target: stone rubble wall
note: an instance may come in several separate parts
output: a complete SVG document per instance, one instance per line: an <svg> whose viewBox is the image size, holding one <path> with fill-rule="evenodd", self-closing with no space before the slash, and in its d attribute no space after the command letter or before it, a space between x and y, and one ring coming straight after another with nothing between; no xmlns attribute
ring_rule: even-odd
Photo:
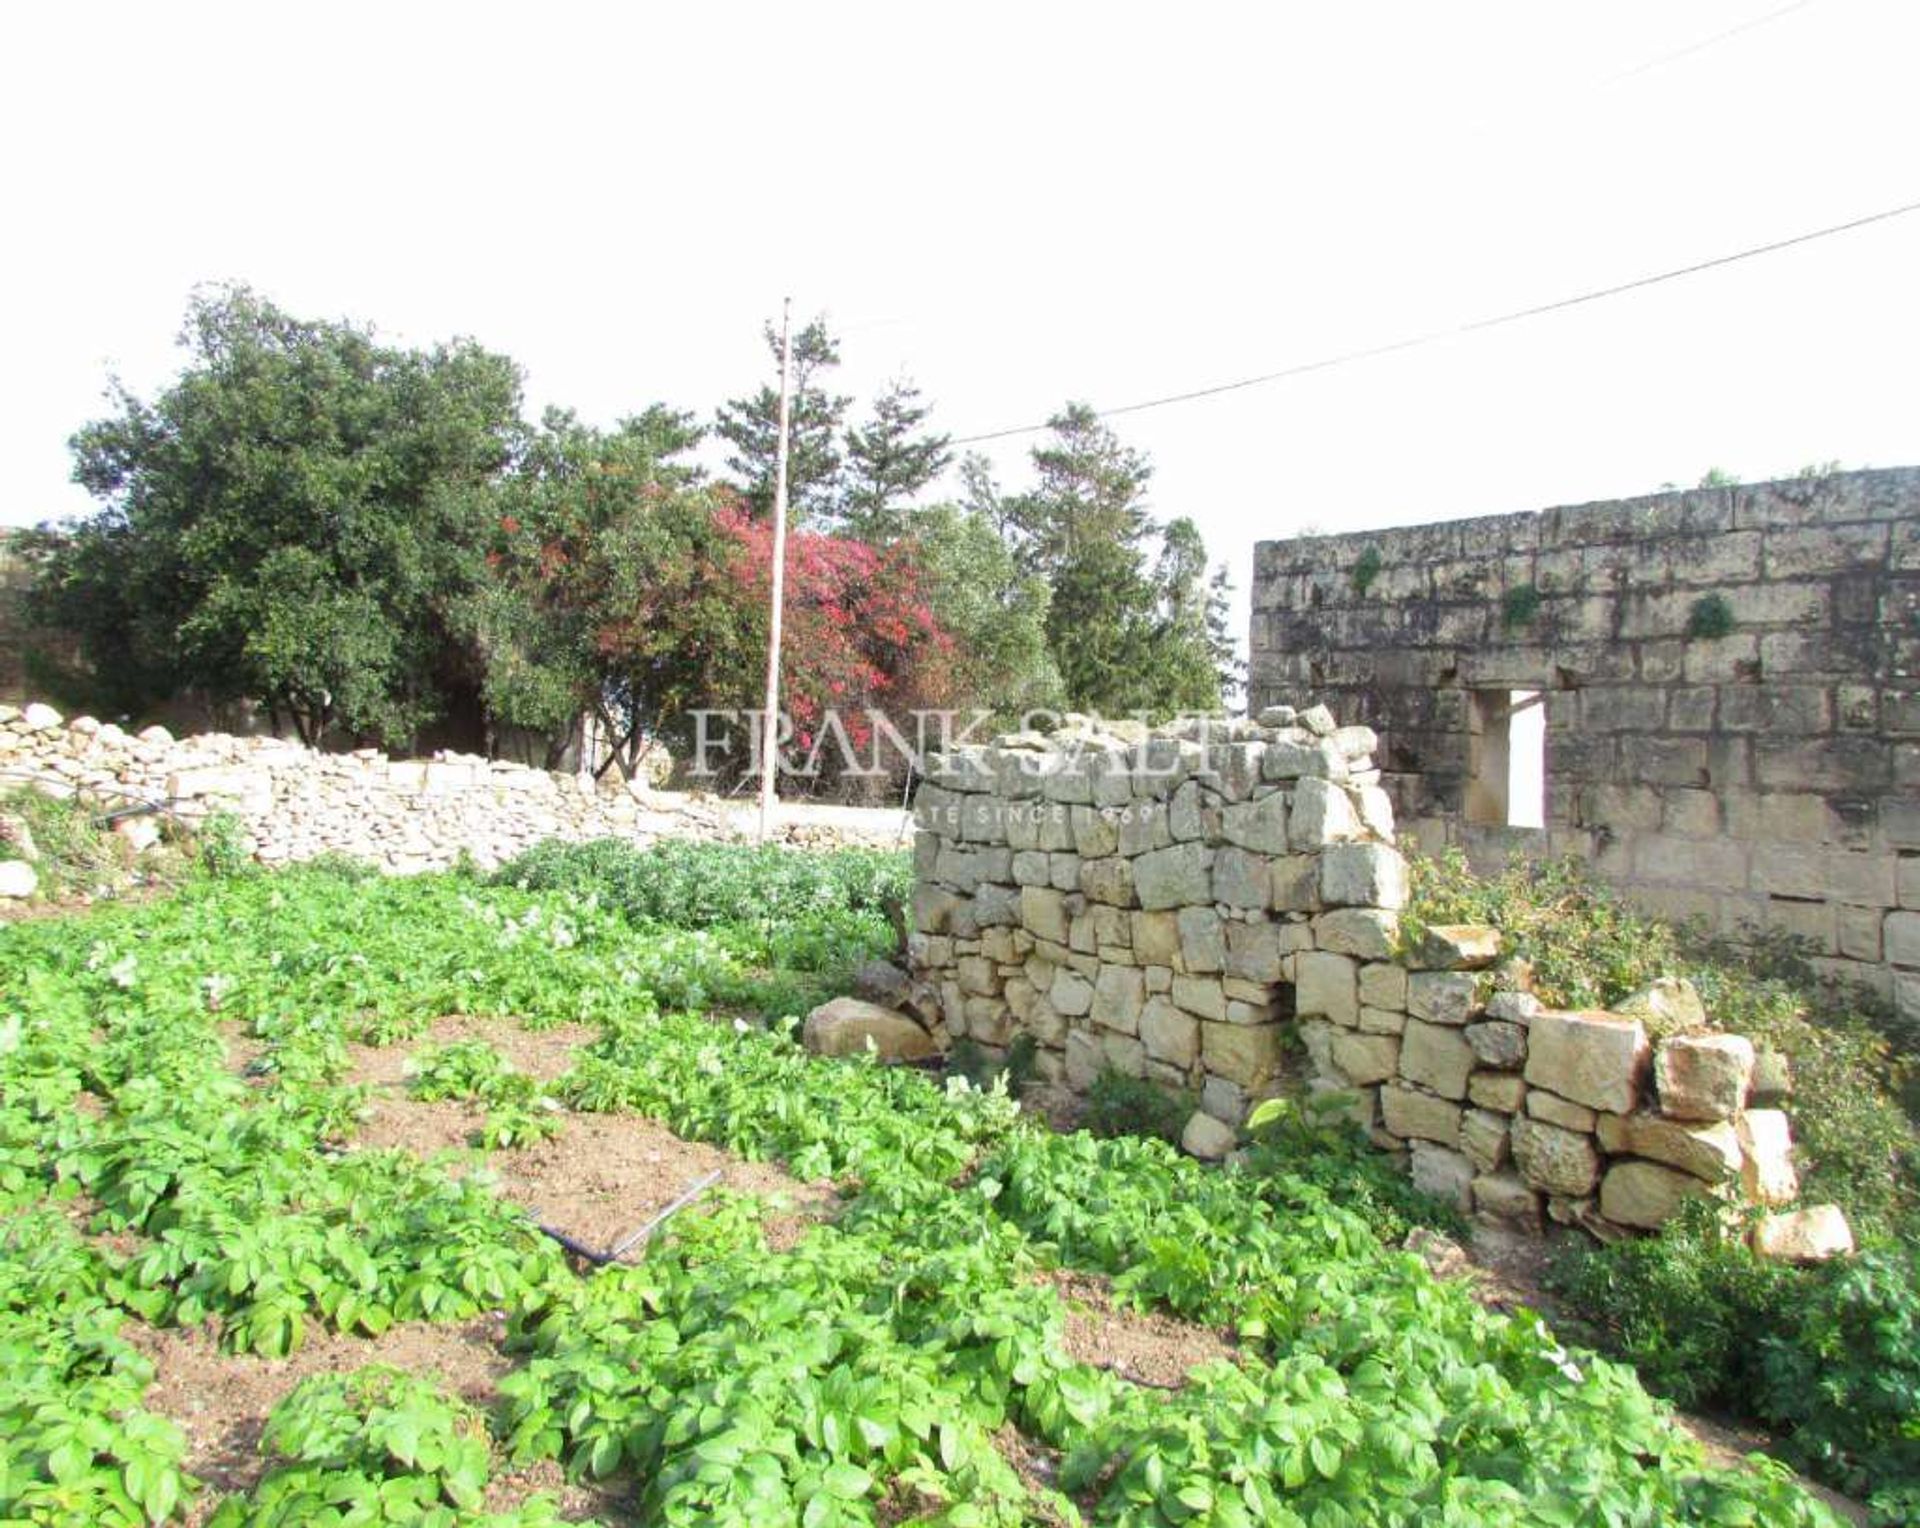
<svg viewBox="0 0 1920 1528"><path fill-rule="evenodd" d="M1327 709L1278 706L1251 721L1188 721L1150 732L1070 721L1052 737L1020 733L940 758L916 799L915 893L909 951L914 977L935 989L947 1032L1000 1054L1030 1036L1040 1078L1082 1092L1107 1068L1198 1097L1182 1143L1198 1156L1225 1156L1254 1102L1299 1087L1351 1095L1353 1116L1379 1147L1400 1154L1418 1185L1487 1216L1539 1227L1547 1216L1607 1235L1660 1225L1683 1199L1719 1187L1769 1206L1795 1197L1789 1124L1765 1086L1755 1093L1756 1050L1742 1037L1694 1032L1653 1044L1642 1016L1548 1011L1522 989L1525 972L1498 966L1498 930L1432 929L1406 949L1399 926L1408 881L1368 727L1337 727ZM1704 1025L1690 988L1671 982L1643 997L1664 1030Z"/></svg>
<svg viewBox="0 0 1920 1528"><path fill-rule="evenodd" d="M1408 838L1429 852L1452 843L1489 865L1515 852L1579 855L1644 908L1669 918L1697 917L1731 936L1757 926L1805 939L1824 972L1864 983L1910 1016L1920 1015L1920 468L1906 467L1564 507L1529 513L1259 543L1252 587L1250 690L1255 707L1312 698L1379 732L1381 765ZM1546 828L1538 831L1472 822L1477 691L1541 690L1546 696ZM1727 619L1724 633L1695 619L1704 601Z"/></svg>
<svg viewBox="0 0 1920 1528"><path fill-rule="evenodd" d="M66 722L53 708L35 703L22 709L0 704L0 791L25 788L85 797L107 811L150 802L191 827L220 810L237 818L258 861L277 866L337 852L400 874L448 868L465 855L482 868L492 868L545 839L727 836L724 817L689 803L630 790L624 783L597 789L591 780L478 757L444 754L423 760L397 760L371 749L345 754L324 753L281 739L210 734L178 739L159 726L134 734L84 716ZM131 834L153 834L153 817L135 817L122 826Z"/></svg>

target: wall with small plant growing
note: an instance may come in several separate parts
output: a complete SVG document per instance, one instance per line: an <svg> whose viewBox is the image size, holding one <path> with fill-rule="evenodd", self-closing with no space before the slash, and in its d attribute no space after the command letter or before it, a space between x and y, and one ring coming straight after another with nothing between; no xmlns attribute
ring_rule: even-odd
<svg viewBox="0 0 1920 1528"><path fill-rule="evenodd" d="M1823 974L1857 981L1920 1020L1920 468L1900 468L1737 484L1523 514L1259 543L1253 583L1250 686L1254 706L1321 700L1380 734L1382 775L1410 838L1427 852L1457 844L1488 866L1513 853L1579 856L1649 911L1726 933L1781 932L1803 941ZM1544 691L1547 721L1545 830L1472 822L1477 692Z"/></svg>
<svg viewBox="0 0 1920 1528"><path fill-rule="evenodd" d="M1268 1100L1310 1089L1403 1161L1417 1188L1468 1211L1539 1229L1548 1217L1608 1236L1660 1227L1689 1200L1718 1193L1773 1211L1798 1200L1784 1070L1766 1067L1750 1039L1714 1032L1696 990L1682 980L1653 981L1605 1011L1553 1009L1538 997L1527 961L1504 961L1502 932L1485 924L1418 924L1402 917L1410 886L1367 727L1338 727L1327 709L1275 706L1246 721L1191 719L1151 730L1072 719L1055 735L1017 734L942 757L918 795L911 966L937 993L950 1039L976 1057L1022 1050L1021 1069L1086 1096L1094 1116L1115 1107L1146 1116L1128 1080L1185 1101L1180 1116L1149 1127L1201 1157L1225 1157ZM1760 1219L1756 1245L1795 1258L1851 1245L1839 1210L1824 1206Z"/></svg>

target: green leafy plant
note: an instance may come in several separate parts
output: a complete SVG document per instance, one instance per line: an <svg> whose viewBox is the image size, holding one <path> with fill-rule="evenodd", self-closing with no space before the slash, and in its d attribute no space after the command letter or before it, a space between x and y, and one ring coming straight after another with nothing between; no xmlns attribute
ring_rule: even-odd
<svg viewBox="0 0 1920 1528"><path fill-rule="evenodd" d="M1383 565L1383 557L1377 545L1369 544L1360 552L1351 572L1351 584L1355 595L1364 596L1375 581Z"/></svg>
<svg viewBox="0 0 1920 1528"><path fill-rule="evenodd" d="M1500 610L1502 629L1511 632L1529 625L1538 614L1542 601L1541 593L1536 585L1530 583L1509 588L1502 597Z"/></svg>
<svg viewBox="0 0 1920 1528"><path fill-rule="evenodd" d="M250 841L243 822L234 813L215 810L200 824L195 833L201 865L208 874L217 877L234 877L247 873L253 866Z"/></svg>
<svg viewBox="0 0 1920 1528"><path fill-rule="evenodd" d="M1729 635L1735 627L1735 617L1731 605L1723 595L1715 592L1696 597L1689 608L1686 630L1687 638L1699 640L1715 640Z"/></svg>
<svg viewBox="0 0 1920 1528"><path fill-rule="evenodd" d="M1453 1204L1415 1189L1409 1176L1376 1150L1352 1120L1353 1094L1334 1092L1264 1100L1248 1115L1247 1130L1254 1139L1247 1166L1256 1179L1285 1182L1290 1192L1300 1183L1309 1184L1365 1220L1383 1241L1397 1246L1415 1226L1427 1226L1461 1237L1469 1231L1464 1218Z"/></svg>
<svg viewBox="0 0 1920 1528"><path fill-rule="evenodd" d="M1170 1089L1150 1081L1126 1075L1110 1067L1102 1067L1087 1092L1079 1123L1096 1136L1141 1136L1177 1144L1187 1120L1197 1106L1197 1099L1190 1091Z"/></svg>

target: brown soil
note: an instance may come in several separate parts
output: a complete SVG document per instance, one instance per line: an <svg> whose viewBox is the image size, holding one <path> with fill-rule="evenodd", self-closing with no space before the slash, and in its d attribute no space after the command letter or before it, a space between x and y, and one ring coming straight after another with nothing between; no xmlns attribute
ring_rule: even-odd
<svg viewBox="0 0 1920 1528"><path fill-rule="evenodd" d="M406 1061L419 1046L480 1037L494 1045L515 1069L548 1080L570 1068L574 1052L596 1033L577 1024L531 1033L508 1021L450 1016L437 1021L421 1039L389 1047L352 1046L350 1080L374 1089L369 1111L355 1139L362 1148L400 1148L422 1156L448 1151L469 1153L453 1170L461 1173L483 1165L498 1181L500 1192L544 1224L584 1246L603 1252L638 1230L703 1179L717 1173L714 1186L774 1201L764 1225L768 1242L778 1251L791 1246L833 1201L827 1184L805 1185L771 1165L748 1163L710 1146L684 1141L653 1121L637 1115L563 1112L561 1133L549 1140L482 1155L467 1144L485 1116L479 1106L459 1101L421 1102L405 1095Z"/></svg>
<svg viewBox="0 0 1920 1528"><path fill-rule="evenodd" d="M587 1025L565 1024L537 1031L525 1029L513 1020L449 1014L433 1021L422 1036L394 1045L379 1047L356 1043L349 1044L346 1082L381 1087L405 1087L408 1064L416 1050L428 1046L444 1046L458 1041L483 1040L494 1047L511 1068L545 1082L557 1078L572 1067L575 1052L597 1038L597 1030Z"/></svg>
<svg viewBox="0 0 1920 1528"><path fill-rule="evenodd" d="M1158 1388L1183 1388L1192 1370L1208 1363L1233 1360L1235 1348L1217 1331L1175 1319L1160 1312L1140 1312L1114 1305L1107 1279L1078 1272L1058 1271L1047 1274L1043 1281L1059 1292L1067 1311L1062 1345L1069 1358L1109 1371L1124 1380Z"/></svg>
<svg viewBox="0 0 1920 1528"><path fill-rule="evenodd" d="M372 1363L387 1363L414 1375L433 1378L484 1412L495 1403L497 1382L512 1366L498 1346L505 1329L504 1316L493 1315L458 1324L399 1323L376 1339L331 1335L309 1324L307 1344L286 1360L221 1353L212 1326L166 1330L130 1324L125 1333L153 1362L156 1375L142 1405L176 1422L187 1435L186 1468L208 1488L188 1515L189 1524L203 1522L222 1495L249 1492L266 1472L267 1462L257 1451L267 1413L303 1379L315 1374L349 1372Z"/></svg>

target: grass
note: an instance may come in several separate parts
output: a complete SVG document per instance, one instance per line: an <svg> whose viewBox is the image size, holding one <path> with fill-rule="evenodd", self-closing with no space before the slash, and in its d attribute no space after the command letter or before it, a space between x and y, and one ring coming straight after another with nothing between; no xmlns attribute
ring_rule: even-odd
<svg viewBox="0 0 1920 1528"><path fill-rule="evenodd" d="M196 881L182 896L0 930L0 1344L0 1520L53 1524L167 1522L195 1495L176 1430L141 1404L152 1373L130 1338L140 1325L215 1321L229 1350L273 1357L322 1329L375 1337L393 1322L509 1311L515 1365L493 1415L479 1416L425 1378L368 1367L302 1385L267 1419L268 1472L251 1498L221 1504L218 1524L313 1521L351 1501L357 1522L549 1523L547 1499L490 1515L474 1506L500 1471L542 1460L627 1489L633 1522L678 1524L1008 1524L1831 1523L1777 1468L1714 1470L1626 1368L1569 1349L1535 1318L1494 1313L1381 1240L1330 1186L1296 1172L1206 1169L1156 1140L1053 1134L1024 1120L1003 1091L803 1054L782 1024L739 1030L709 1017L796 950L821 967L825 930L889 933L844 867L779 868L776 919L742 896L693 929L660 918L643 865L622 894L441 875L382 882L316 869ZM345 1080L346 1042L416 1036L445 1012L593 1025L600 1038L551 1091L575 1110L635 1110L684 1136L840 1185L839 1215L775 1251L755 1201L724 1196L674 1220L637 1265L583 1275L477 1177L395 1151L349 1150L361 1098ZM1232 1331L1238 1354L1167 1393L1069 1357L1049 1268L1106 1276L1117 1300ZM421 1086L484 1096L508 1075L478 1049L427 1056ZM230 1073L220 1026L237 1022L264 1047L254 1084ZM1053 1475L1016 1471L1003 1444L1017 1434Z"/></svg>

